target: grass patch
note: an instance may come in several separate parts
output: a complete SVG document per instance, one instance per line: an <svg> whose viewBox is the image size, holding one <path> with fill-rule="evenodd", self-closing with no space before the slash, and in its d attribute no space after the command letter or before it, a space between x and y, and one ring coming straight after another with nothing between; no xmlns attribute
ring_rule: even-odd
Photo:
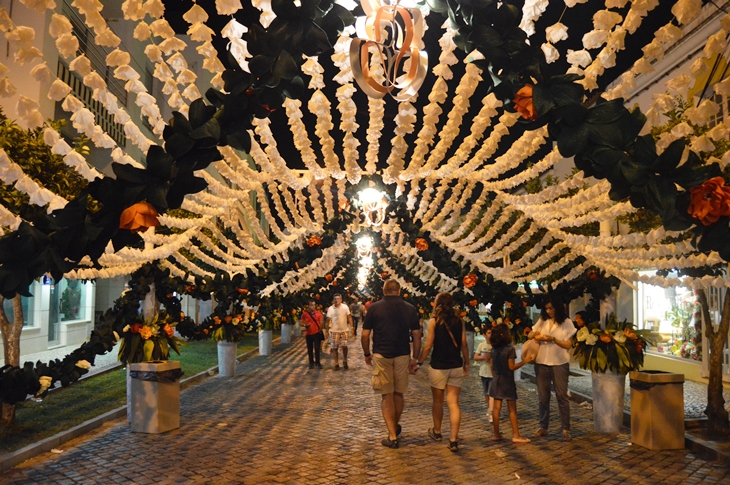
<svg viewBox="0 0 730 485"><path fill-rule="evenodd" d="M121 406L126 403L126 370L121 369L85 379L67 388L51 392L41 402L25 401L17 405L15 423L9 428L0 428L0 453L11 452L54 435ZM216 342L210 341L191 342L181 349L181 355L171 354L171 360L179 360L185 374L183 378L190 377L217 365L217 355ZM238 346L238 355L258 347L258 336L254 334L245 336Z"/></svg>

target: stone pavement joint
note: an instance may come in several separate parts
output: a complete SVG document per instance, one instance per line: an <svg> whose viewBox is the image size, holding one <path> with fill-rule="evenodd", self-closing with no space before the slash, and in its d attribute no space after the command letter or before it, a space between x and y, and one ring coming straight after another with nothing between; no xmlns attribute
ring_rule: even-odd
<svg viewBox="0 0 730 485"><path fill-rule="evenodd" d="M386 449L379 444L386 433L380 410L380 397L371 391L369 369L364 365L357 341L352 342L349 371L333 372L331 356L323 356L324 370L308 369L304 339L299 337L292 345L276 347L272 356L258 356L238 365L236 378L211 378L181 393L181 428L162 435L133 434L126 423L107 426L67 444L60 455L43 454L0 476L2 484L158 483L329 484L369 483L374 484L428 483L453 484L481 482L494 483L566 484L633 483L720 483L730 481L730 469L715 462L706 462L686 450L652 451L630 444L628 429L615 436L593 433L591 412L571 402L573 442L562 442L556 406L553 402L549 436L525 445L513 445L506 412L501 423L507 441L493 443L478 375L474 370L465 381L461 396L462 424L459 453L450 453L445 442L432 442L425 432L431 425L431 400L425 367L411 380L402 421L403 433L399 450ZM529 436L538 428L536 391L530 382L518 382L520 432ZM448 411L445 411L443 434L448 435Z"/></svg>

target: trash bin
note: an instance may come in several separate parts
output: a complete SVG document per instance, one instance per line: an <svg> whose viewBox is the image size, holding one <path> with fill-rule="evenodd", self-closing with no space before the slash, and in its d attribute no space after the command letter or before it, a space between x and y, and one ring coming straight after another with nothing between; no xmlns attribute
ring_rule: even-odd
<svg viewBox="0 0 730 485"><path fill-rule="evenodd" d="M631 443L653 450L664 450L681 449L685 448L683 384L685 375L659 371L635 371L630 373L631 403Z"/></svg>
<svg viewBox="0 0 730 485"><path fill-rule="evenodd" d="M135 363L129 365L131 382L131 428L132 432L161 433L180 427L180 386L179 379L183 375L179 361L154 361L152 362Z"/></svg>

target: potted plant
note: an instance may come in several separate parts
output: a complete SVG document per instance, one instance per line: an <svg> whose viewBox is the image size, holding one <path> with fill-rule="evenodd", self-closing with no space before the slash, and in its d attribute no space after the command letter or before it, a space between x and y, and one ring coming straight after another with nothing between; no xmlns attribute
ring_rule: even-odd
<svg viewBox="0 0 730 485"><path fill-rule="evenodd" d="M217 342L219 375L225 377L231 377L235 376L236 355L237 344L243 339L245 332L245 326L248 318L246 312L227 314L221 312L221 314L214 313L205 318L202 324L204 330L206 329L211 338Z"/></svg>
<svg viewBox="0 0 730 485"><path fill-rule="evenodd" d="M293 325L294 319L288 319L286 310L281 309L272 311L272 318L275 327L278 326L281 328L281 344L290 344L292 340L293 329Z"/></svg>
<svg viewBox="0 0 730 485"><path fill-rule="evenodd" d="M598 322L586 324L579 319L576 323L579 328L573 345L574 355L582 369L586 369L592 371L594 426L595 431L610 433L618 433L622 427L626 376L628 372L640 369L643 365L645 352L649 343L646 338L648 331L642 330L635 330L633 324L626 321L618 321L614 313L610 313L603 326Z"/></svg>
<svg viewBox="0 0 730 485"><path fill-rule="evenodd" d="M300 322L301 316L302 308L295 308L290 311L290 315L291 323L293 327L293 337L300 337L302 334L302 329L301 325L296 324L296 322Z"/></svg>
<svg viewBox="0 0 730 485"><path fill-rule="evenodd" d="M273 338L274 322L270 315L259 312L254 312L252 318L253 322L253 326L257 329L259 337L259 355L270 355L272 351L272 342Z"/></svg>
<svg viewBox="0 0 730 485"><path fill-rule="evenodd" d="M125 326L120 337L121 341L118 358L124 365L128 364L129 392L128 406L132 432L160 433L178 428L180 408L179 401L180 388L179 379L182 375L179 361L169 361L170 348L180 354L180 346L185 342L174 336L174 328L178 322L163 310L145 321L140 314L131 324Z"/></svg>

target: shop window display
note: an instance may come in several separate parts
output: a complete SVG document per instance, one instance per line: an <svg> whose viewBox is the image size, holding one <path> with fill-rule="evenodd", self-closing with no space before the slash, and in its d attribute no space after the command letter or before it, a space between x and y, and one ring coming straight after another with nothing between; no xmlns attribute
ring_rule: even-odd
<svg viewBox="0 0 730 485"><path fill-rule="evenodd" d="M655 344L650 348L651 352L698 361L702 361L702 323L700 306L694 290L683 287L664 288L640 283L639 292L639 328L652 331L648 339Z"/></svg>

